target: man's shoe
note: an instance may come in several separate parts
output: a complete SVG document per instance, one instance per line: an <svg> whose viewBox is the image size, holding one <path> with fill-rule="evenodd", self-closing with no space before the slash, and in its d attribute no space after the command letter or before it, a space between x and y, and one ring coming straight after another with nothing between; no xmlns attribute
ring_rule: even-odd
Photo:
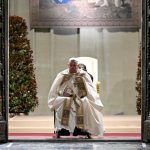
<svg viewBox="0 0 150 150"><path fill-rule="evenodd" d="M77 136L80 135L81 131L81 129L76 127L75 128L73 134L73 136Z"/></svg>
<svg viewBox="0 0 150 150"><path fill-rule="evenodd" d="M88 132L79 128L75 127L73 134L73 136L83 135L88 137L88 139L91 139L91 134Z"/></svg>
<svg viewBox="0 0 150 150"><path fill-rule="evenodd" d="M60 134L63 136L69 136L70 134L69 130L67 130L63 128L60 130Z"/></svg>
<svg viewBox="0 0 150 150"><path fill-rule="evenodd" d="M59 138L61 137L59 136L69 136L70 134L69 130L67 130L63 128L61 130L57 130L56 133L56 137Z"/></svg>

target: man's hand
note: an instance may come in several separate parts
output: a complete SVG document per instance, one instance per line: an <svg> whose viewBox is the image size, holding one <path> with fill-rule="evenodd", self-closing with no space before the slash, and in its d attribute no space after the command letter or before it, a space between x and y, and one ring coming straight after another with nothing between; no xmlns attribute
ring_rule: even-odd
<svg viewBox="0 0 150 150"><path fill-rule="evenodd" d="M70 93L65 92L64 91L63 96L67 97L71 97L73 95L68 94Z"/></svg>

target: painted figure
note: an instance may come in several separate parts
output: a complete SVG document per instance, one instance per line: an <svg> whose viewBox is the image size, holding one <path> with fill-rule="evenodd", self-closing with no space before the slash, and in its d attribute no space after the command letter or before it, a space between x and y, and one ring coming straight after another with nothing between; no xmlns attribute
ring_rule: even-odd
<svg viewBox="0 0 150 150"><path fill-rule="evenodd" d="M103 2L101 5L100 3L102 0L96 0L95 4L96 6L100 5L100 7L109 6L110 1L108 0L103 0ZM113 4L114 2L115 7L117 7L124 6L125 2L125 0L113 0ZM111 0L111 1L112 1L112 0Z"/></svg>

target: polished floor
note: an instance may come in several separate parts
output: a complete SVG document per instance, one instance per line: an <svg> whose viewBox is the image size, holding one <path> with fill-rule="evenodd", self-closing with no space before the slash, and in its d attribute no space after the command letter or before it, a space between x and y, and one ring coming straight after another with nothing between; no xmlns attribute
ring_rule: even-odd
<svg viewBox="0 0 150 150"><path fill-rule="evenodd" d="M145 143L139 142L74 142L66 143L68 142L62 143L58 142L54 143L50 142L46 142L42 141L44 142L11 142L3 144L0 145L0 150L62 150L60 149L65 150L148 150L150 149L150 145Z"/></svg>

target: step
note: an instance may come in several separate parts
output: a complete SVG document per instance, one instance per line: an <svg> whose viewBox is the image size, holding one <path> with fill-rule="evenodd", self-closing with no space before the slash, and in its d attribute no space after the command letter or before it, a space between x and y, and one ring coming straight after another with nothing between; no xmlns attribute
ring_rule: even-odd
<svg viewBox="0 0 150 150"><path fill-rule="evenodd" d="M13 127L9 128L9 133L53 133L54 132L54 128L46 127L39 127L41 128L37 127Z"/></svg>
<svg viewBox="0 0 150 150"><path fill-rule="evenodd" d="M39 126L44 127L50 127L54 126L54 121L46 120L48 121L44 120L46 121L37 120L33 120L35 121L27 120L29 121L10 121L12 122L9 121L10 126L13 127L28 127L26 126L33 127L41 127Z"/></svg>
<svg viewBox="0 0 150 150"><path fill-rule="evenodd" d="M53 127L54 125L54 121L52 120L25 120L27 121L21 120L16 120L14 121L9 121L9 125L12 127L28 127L26 126L35 127L45 127L43 126L48 127ZM139 121L117 121L113 120L113 121L111 120L107 121L109 120L104 120L104 126L116 126L114 127L123 126L134 126L132 125L136 126L140 126L141 124L141 122Z"/></svg>
<svg viewBox="0 0 150 150"><path fill-rule="evenodd" d="M39 127L41 128L37 127L13 127L9 128L9 133L52 133L54 132L54 128L46 127ZM105 129L105 133L141 133L141 128L136 126L126 127L127 126L122 126L118 128L114 127L106 127Z"/></svg>
<svg viewBox="0 0 150 150"><path fill-rule="evenodd" d="M48 117L46 116L41 117L40 115L40 117L36 116L37 117L33 116L15 116L17 117L10 118L9 121L11 123L16 123L14 122L18 123L20 122L25 123L30 122L28 123L32 122L36 122L36 123L38 122L45 123L49 122L47 123L54 123L54 119L53 116ZM115 123L116 126L118 124L116 124L117 122L125 124L126 123L137 123L135 124L139 123L140 125L141 121L140 122L141 118L136 116L135 117L127 116L120 117L119 115L119 117L113 116L105 116L103 119L104 123Z"/></svg>
<svg viewBox="0 0 150 150"><path fill-rule="evenodd" d="M53 133L54 131L54 120L53 116L15 116L17 117L9 118L9 133ZM140 133L141 131L141 120L140 116L104 116L103 122L104 120L104 126L106 130L106 133L123 133L121 132L127 133L131 132L132 133Z"/></svg>
<svg viewBox="0 0 150 150"><path fill-rule="evenodd" d="M106 127L105 130L106 133L141 133L141 127L137 126L129 126L131 127L123 126L118 127L110 126L108 127Z"/></svg>

